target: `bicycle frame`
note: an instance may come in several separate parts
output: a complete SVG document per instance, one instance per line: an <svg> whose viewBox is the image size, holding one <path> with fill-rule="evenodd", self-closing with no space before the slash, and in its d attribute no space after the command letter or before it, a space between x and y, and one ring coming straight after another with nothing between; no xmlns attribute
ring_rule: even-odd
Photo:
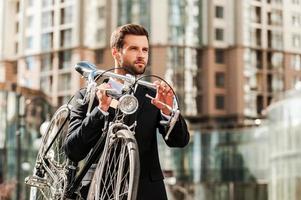
<svg viewBox="0 0 301 200"><path fill-rule="evenodd" d="M107 123L103 129L103 133L87 157L84 165L81 170L77 173L77 167L78 163L68 160L67 164L64 170L64 178L66 178L67 185L65 186L64 197L71 199L77 198L78 194L76 194L81 186L81 183L84 177L92 165L101 155L106 143L107 139L110 139L108 133L113 134L119 129L125 129L129 130L135 127L135 123L131 126L123 125L123 116L120 120L113 121L110 125L116 127L116 130L110 129L108 128ZM87 115L89 114L93 101L95 97L96 85L95 79L99 76L103 76L115 78L123 80L125 82L124 87L125 94L121 94L121 98L126 96L126 95L134 97L133 92L134 92L132 86L139 84L151 88L156 89L155 85L146 81L138 80L137 81L135 77L126 75L125 76L102 70L98 70L94 65L85 61L81 61L75 65L75 69L86 79L88 84L86 94L80 103L84 104L88 103ZM58 129L51 141L47 147L43 147L42 152L42 156L39 157L40 163L36 163L36 171L34 175L37 176L33 178L37 178L36 185L32 184L34 186L38 187L42 187L43 183L41 182L41 186L37 184L38 181L43 181L43 177L44 169L50 175L51 175L53 179L57 178L49 168L49 165L53 164L48 159L47 154L51 148L51 147L61 132L67 121L70 115L70 110L67 104L68 110L68 115L61 126ZM172 118L162 124L169 125L169 129L167 133L167 137L164 139L168 139L168 136L176 121L178 117L179 113L178 107L176 104L175 109L171 109L172 114ZM117 109L121 111L121 116L128 115L125 111L120 108ZM138 103L136 109L134 112L138 109ZM48 126L47 133L50 128Z"/></svg>

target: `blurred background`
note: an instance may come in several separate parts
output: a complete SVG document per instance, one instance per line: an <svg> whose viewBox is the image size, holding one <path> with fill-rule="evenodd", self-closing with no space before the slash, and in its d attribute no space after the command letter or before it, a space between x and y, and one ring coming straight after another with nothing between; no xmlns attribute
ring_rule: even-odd
<svg viewBox="0 0 301 200"><path fill-rule="evenodd" d="M31 173L41 138L40 125L51 118L51 114L61 105L65 103L84 83L77 72L73 69L73 65L80 60L88 60L102 69L107 69L113 66L109 45L110 34L117 26L127 23L137 23L146 27L150 33L150 56L147 73L159 75L173 84L181 103L181 110L189 125L192 140L185 149L168 149L161 138L159 147L162 167L166 176L165 181L170 200L301 200L301 32L301 0L51 0L0 0L0 199L28 199L29 187L24 185L24 178Z"/></svg>

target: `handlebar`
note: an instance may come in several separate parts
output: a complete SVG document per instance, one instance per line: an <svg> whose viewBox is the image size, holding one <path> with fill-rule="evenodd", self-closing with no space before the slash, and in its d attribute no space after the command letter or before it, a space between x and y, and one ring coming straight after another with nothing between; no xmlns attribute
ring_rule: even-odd
<svg viewBox="0 0 301 200"><path fill-rule="evenodd" d="M110 72L106 70L97 69L95 65L87 61L79 61L75 66L75 70L88 80L89 83L88 86L89 89L87 89L89 95L85 96L83 102L82 101L83 104L86 100L89 101L87 115L89 115L93 100L95 96L95 78L97 78L97 76L103 76L120 79L130 84L131 85L133 85L137 83L146 87L156 89L156 85L152 83L145 81L141 80L137 80L134 76L128 74L126 75L122 75L111 72ZM178 118L180 113L177 102L175 100L175 109L169 108L172 113L170 119L166 121L159 122L163 125L169 126L168 130L165 137L165 140L168 140L170 134ZM146 97L150 98L152 99L153 98L146 94ZM165 105L167 104L161 103Z"/></svg>
<svg viewBox="0 0 301 200"><path fill-rule="evenodd" d="M75 70L80 73L83 77L94 80L96 77L97 76L101 75L102 76L110 77L120 79L126 82L132 84L130 85L137 83L146 87L156 89L156 85L155 85L152 83L146 81L140 80L137 81L135 77L131 75L127 74L128 75L122 75L111 72L105 70L97 69L95 65L87 61L79 61L75 66Z"/></svg>

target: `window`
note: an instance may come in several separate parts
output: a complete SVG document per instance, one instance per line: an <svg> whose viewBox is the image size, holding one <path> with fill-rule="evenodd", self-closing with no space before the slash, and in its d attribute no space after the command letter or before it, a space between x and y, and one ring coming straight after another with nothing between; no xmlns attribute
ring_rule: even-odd
<svg viewBox="0 0 301 200"><path fill-rule="evenodd" d="M51 94L53 81L52 76L42 76L40 80L40 89L47 94Z"/></svg>
<svg viewBox="0 0 301 200"><path fill-rule="evenodd" d="M34 57L30 56L31 57L26 57L25 59L26 69L30 71L31 70L33 69L35 64L34 61Z"/></svg>
<svg viewBox="0 0 301 200"><path fill-rule="evenodd" d="M300 48L301 46L301 36L298 34L293 34L292 39L292 46L296 48Z"/></svg>
<svg viewBox="0 0 301 200"><path fill-rule="evenodd" d="M18 20L15 24L15 29L17 34L19 31L19 23Z"/></svg>
<svg viewBox="0 0 301 200"><path fill-rule="evenodd" d="M224 62L224 50L222 49L215 49L215 63L219 64L223 64Z"/></svg>
<svg viewBox="0 0 301 200"><path fill-rule="evenodd" d="M224 39L224 30L220 28L216 28L215 31L215 39L218 41L223 41Z"/></svg>
<svg viewBox="0 0 301 200"><path fill-rule="evenodd" d="M28 0L28 7L32 7L34 3L34 0Z"/></svg>
<svg viewBox="0 0 301 200"><path fill-rule="evenodd" d="M74 11L72 9L74 8L71 6L64 8L61 9L61 24L65 24L72 23L73 19L72 21L73 14L72 12Z"/></svg>
<svg viewBox="0 0 301 200"><path fill-rule="evenodd" d="M98 10L98 18L100 19L104 19L105 17L105 13L106 15L105 11L105 7L103 6L101 6L97 8Z"/></svg>
<svg viewBox="0 0 301 200"><path fill-rule="evenodd" d="M54 22L53 24L54 15L54 11L45 11L47 12L43 12L42 15L42 28L47 28L53 26Z"/></svg>
<svg viewBox="0 0 301 200"><path fill-rule="evenodd" d="M105 40L105 32L104 28L98 28L96 34L96 41L99 42L104 42Z"/></svg>
<svg viewBox="0 0 301 200"><path fill-rule="evenodd" d="M60 40L60 46L63 47L67 47L71 46L72 38L72 29L66 29L61 31Z"/></svg>
<svg viewBox="0 0 301 200"><path fill-rule="evenodd" d="M224 95L216 95L215 98L215 108L219 110L223 110L225 107L225 99Z"/></svg>
<svg viewBox="0 0 301 200"><path fill-rule="evenodd" d="M217 72L215 75L215 83L216 87L223 88L225 85L225 74L221 72Z"/></svg>
<svg viewBox="0 0 301 200"><path fill-rule="evenodd" d="M68 68L70 68L71 64L72 51L70 50L65 50L67 51L63 51L59 52L59 69Z"/></svg>
<svg viewBox="0 0 301 200"><path fill-rule="evenodd" d="M294 70L300 71L301 69L301 55L292 55L291 58L291 65L292 69L296 69Z"/></svg>
<svg viewBox="0 0 301 200"><path fill-rule="evenodd" d="M277 25L281 26L283 21L282 11L280 10L273 9L271 12L268 12L268 24L271 25Z"/></svg>
<svg viewBox="0 0 301 200"><path fill-rule="evenodd" d="M98 64L103 63L104 55L104 50L102 49L99 49L95 50L95 62Z"/></svg>
<svg viewBox="0 0 301 200"><path fill-rule="evenodd" d="M41 48L43 50L51 50L53 42L52 43L53 39L53 34L52 32L50 33L46 33L42 34L42 38L41 43L42 41Z"/></svg>
<svg viewBox="0 0 301 200"><path fill-rule="evenodd" d="M33 38L34 37L30 36L26 38L26 48L29 49L33 48Z"/></svg>
<svg viewBox="0 0 301 200"><path fill-rule="evenodd" d="M54 0L42 0L42 6L45 7L49 6L54 4Z"/></svg>
<svg viewBox="0 0 301 200"><path fill-rule="evenodd" d="M28 16L27 19L27 27L28 29L32 29L33 27L33 18L34 20L33 16Z"/></svg>
<svg viewBox="0 0 301 200"><path fill-rule="evenodd" d="M267 55L267 60L268 68L270 69L275 68L279 68L283 67L283 54L279 52L268 52Z"/></svg>
<svg viewBox="0 0 301 200"><path fill-rule="evenodd" d="M250 9L252 9L251 12L251 18L252 22L259 23L261 23L261 7L254 6Z"/></svg>
<svg viewBox="0 0 301 200"><path fill-rule="evenodd" d="M16 12L19 13L20 9L20 2L18 2L20 1L16 2Z"/></svg>
<svg viewBox="0 0 301 200"><path fill-rule="evenodd" d="M220 18L220 19L224 18L224 8L221 6L216 6L215 9L215 16L216 18Z"/></svg>
<svg viewBox="0 0 301 200"><path fill-rule="evenodd" d="M301 15L299 13L295 13L293 14L292 15L292 26L299 27L301 26Z"/></svg>
<svg viewBox="0 0 301 200"><path fill-rule="evenodd" d="M283 37L282 32L278 31L274 31L268 30L267 41L268 39L268 46L269 48L282 49L283 47Z"/></svg>
<svg viewBox="0 0 301 200"><path fill-rule="evenodd" d="M65 95L67 96L62 96L58 97L58 104L61 105L65 104L70 100L71 96L69 95Z"/></svg>
<svg viewBox="0 0 301 200"><path fill-rule="evenodd" d="M58 78L58 91L66 91L70 90L71 86L71 74L69 73L65 73L67 74L60 74Z"/></svg>
<svg viewBox="0 0 301 200"><path fill-rule="evenodd" d="M51 54L44 54L43 56L42 54L41 61L41 69L42 73L43 71L47 71L51 70L52 66L53 55Z"/></svg>

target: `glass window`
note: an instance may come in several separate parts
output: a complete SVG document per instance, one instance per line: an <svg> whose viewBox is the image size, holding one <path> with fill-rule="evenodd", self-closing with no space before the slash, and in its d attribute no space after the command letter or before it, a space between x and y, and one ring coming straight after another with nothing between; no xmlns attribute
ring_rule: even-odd
<svg viewBox="0 0 301 200"><path fill-rule="evenodd" d="M18 0L16 3L16 12L19 13L20 9L20 2Z"/></svg>
<svg viewBox="0 0 301 200"><path fill-rule="evenodd" d="M67 51L63 51L59 52L59 69L68 68L72 67L71 66L72 51L70 50L65 50Z"/></svg>
<svg viewBox="0 0 301 200"><path fill-rule="evenodd" d="M105 17L106 12L105 11L105 6L101 6L97 8L98 10L98 18L100 19L104 19Z"/></svg>
<svg viewBox="0 0 301 200"><path fill-rule="evenodd" d="M27 17L27 27L28 29L32 29L33 27L33 21L34 19L32 15L31 15Z"/></svg>
<svg viewBox="0 0 301 200"><path fill-rule="evenodd" d="M292 26L299 27L301 26L301 15L298 13L293 13L292 16Z"/></svg>
<svg viewBox="0 0 301 200"><path fill-rule="evenodd" d="M301 46L301 36L298 34L293 34L292 39L292 46L296 48L300 48Z"/></svg>
<svg viewBox="0 0 301 200"><path fill-rule="evenodd" d="M292 55L291 58L291 67L294 69L298 71L301 70L301 55Z"/></svg>
<svg viewBox="0 0 301 200"><path fill-rule="evenodd" d="M43 50L50 50L53 46L52 47L53 41L53 34L52 32L50 33L46 33L42 34L42 39L41 43L42 41L41 48Z"/></svg>
<svg viewBox="0 0 301 200"><path fill-rule="evenodd" d="M44 54L43 56L42 54L41 61L41 69L42 73L43 71L47 71L51 70L52 66L53 59L53 55L51 54Z"/></svg>
<svg viewBox="0 0 301 200"><path fill-rule="evenodd" d="M224 50L222 49L215 49L215 63L222 64L224 63Z"/></svg>
<svg viewBox="0 0 301 200"><path fill-rule="evenodd" d="M98 28L96 34L96 41L99 42L105 42L105 37L106 39L105 34L105 29L103 28Z"/></svg>
<svg viewBox="0 0 301 200"><path fill-rule="evenodd" d="M261 7L256 6L252 6L251 11L251 18L252 22L259 23L261 23Z"/></svg>
<svg viewBox="0 0 301 200"><path fill-rule="evenodd" d="M219 110L223 110L225 107L225 96L223 95L216 95L215 98L215 108Z"/></svg>
<svg viewBox="0 0 301 200"><path fill-rule="evenodd" d="M59 75L58 84L58 91L66 91L70 90L71 86L71 74L69 73L65 73L67 74L61 74Z"/></svg>
<svg viewBox="0 0 301 200"><path fill-rule="evenodd" d="M216 28L215 31L215 39L218 41L223 41L224 39L224 30L221 28Z"/></svg>
<svg viewBox="0 0 301 200"><path fill-rule="evenodd" d="M32 7L34 3L34 0L28 0L28 7Z"/></svg>
<svg viewBox="0 0 301 200"><path fill-rule="evenodd" d="M60 33L60 46L63 47L67 47L71 46L72 40L72 29L64 29L66 30L62 30Z"/></svg>
<svg viewBox="0 0 301 200"><path fill-rule="evenodd" d="M104 50L102 49L99 49L95 50L95 62L98 64L103 63L104 55Z"/></svg>
<svg viewBox="0 0 301 200"><path fill-rule="evenodd" d="M47 94L51 94L53 81L52 76L41 76L40 83L40 89Z"/></svg>
<svg viewBox="0 0 301 200"><path fill-rule="evenodd" d="M54 0L42 0L42 6L45 7L49 6L54 4Z"/></svg>
<svg viewBox="0 0 301 200"><path fill-rule="evenodd" d="M216 6L215 9L215 16L216 18L220 18L220 19L224 18L224 7L220 6Z"/></svg>
<svg viewBox="0 0 301 200"><path fill-rule="evenodd" d="M70 100L71 96L69 95L65 95L67 96L62 96L58 97L58 104L61 105L65 104Z"/></svg>
<svg viewBox="0 0 301 200"><path fill-rule="evenodd" d="M73 7L71 6L63 8L61 10L61 24L65 24L72 23L73 19L72 20L73 14Z"/></svg>
<svg viewBox="0 0 301 200"><path fill-rule="evenodd" d="M217 72L215 75L215 83L216 87L224 87L225 85L225 74L222 72Z"/></svg>
<svg viewBox="0 0 301 200"><path fill-rule="evenodd" d="M53 26L54 22L53 24L54 16L54 11L45 11L47 12L43 12L42 15L42 28L47 28Z"/></svg>
<svg viewBox="0 0 301 200"><path fill-rule="evenodd" d="M26 48L29 49L33 48L33 38L34 37L30 36L26 38Z"/></svg>
<svg viewBox="0 0 301 200"><path fill-rule="evenodd" d="M33 69L35 64L34 61L34 57L30 56L25 58L26 68L28 70L32 70Z"/></svg>
<svg viewBox="0 0 301 200"><path fill-rule="evenodd" d="M283 21L282 10L278 10L275 9L271 10L271 12L268 12L268 24L271 25L282 25Z"/></svg>

